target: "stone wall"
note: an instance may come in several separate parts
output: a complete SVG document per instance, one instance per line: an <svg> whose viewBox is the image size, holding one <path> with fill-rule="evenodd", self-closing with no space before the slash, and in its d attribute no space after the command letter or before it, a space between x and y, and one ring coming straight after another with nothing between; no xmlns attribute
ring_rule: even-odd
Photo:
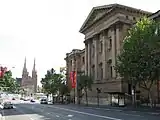
<svg viewBox="0 0 160 120"><path fill-rule="evenodd" d="M109 99L107 98L99 98L99 105L109 105L110 103ZM97 105L98 104L97 97L88 97L88 104ZM86 98L84 96L81 100L82 105L83 104L86 104Z"/></svg>

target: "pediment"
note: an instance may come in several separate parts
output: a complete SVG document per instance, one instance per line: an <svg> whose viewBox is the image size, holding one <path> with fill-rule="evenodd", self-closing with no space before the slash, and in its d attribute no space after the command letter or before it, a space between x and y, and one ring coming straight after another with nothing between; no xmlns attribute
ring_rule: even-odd
<svg viewBox="0 0 160 120"><path fill-rule="evenodd" d="M83 27L81 27L79 32L83 33L84 31L84 30L97 21L99 20L97 19L99 19L105 15L111 12L116 9L122 9L126 11L126 10L132 12L134 12L138 14L146 15L150 15L151 13L146 11L142 11L142 10L126 6L118 4L109 4L111 5L106 5L102 6L94 7L93 8L89 14L87 18L84 22L82 26Z"/></svg>
<svg viewBox="0 0 160 120"><path fill-rule="evenodd" d="M151 19L153 19L160 18L160 10L158 10L158 11L154 13L150 16L148 17Z"/></svg>
<svg viewBox="0 0 160 120"><path fill-rule="evenodd" d="M90 25L96 21L100 18L104 16L106 13L112 9L113 8L109 6L109 7L98 9L98 7L94 7L89 14L87 18L81 28L82 29L89 26Z"/></svg>

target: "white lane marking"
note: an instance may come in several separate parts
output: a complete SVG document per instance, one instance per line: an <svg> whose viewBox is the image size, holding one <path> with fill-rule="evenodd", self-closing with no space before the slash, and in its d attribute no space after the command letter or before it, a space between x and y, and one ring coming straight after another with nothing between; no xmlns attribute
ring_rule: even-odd
<svg viewBox="0 0 160 120"><path fill-rule="evenodd" d="M138 115L136 115L124 113L122 114L131 116L138 117L142 117L144 116Z"/></svg>
<svg viewBox="0 0 160 120"><path fill-rule="evenodd" d="M57 115L56 115L56 117L61 117Z"/></svg>
<svg viewBox="0 0 160 120"><path fill-rule="evenodd" d="M68 117L73 117L73 115L68 115Z"/></svg>
<svg viewBox="0 0 160 120"><path fill-rule="evenodd" d="M115 120L123 120L121 119L112 117L99 115L90 113L84 112L73 110L68 109L59 107L52 107L54 108L63 110L72 112L81 114L86 115L97 117L106 119Z"/></svg>
<svg viewBox="0 0 160 120"><path fill-rule="evenodd" d="M151 113L149 114L155 115L159 115L160 113Z"/></svg>
<svg viewBox="0 0 160 120"><path fill-rule="evenodd" d="M91 107L87 107L85 108L96 109L109 111L109 110L121 112L124 110L115 109L113 109L101 108ZM157 112L143 112L144 113L155 115L160 115L160 112L159 114L157 109ZM138 115L136 114L136 115L125 113L122 114L133 116L140 117L144 117L142 115ZM137 113L137 112L141 112L143 111L128 111L130 112ZM145 110L147 110L146 108ZM160 111L160 110L159 109L159 111Z"/></svg>
<svg viewBox="0 0 160 120"><path fill-rule="evenodd" d="M88 107L89 108L101 110L104 110L108 111L109 110L121 112L123 110L118 109L114 109L104 108L100 108Z"/></svg>
<svg viewBox="0 0 160 120"><path fill-rule="evenodd" d="M30 120L34 120L34 119L30 117Z"/></svg>
<svg viewBox="0 0 160 120"><path fill-rule="evenodd" d="M120 110L116 109L113 111L118 111L119 112L123 110Z"/></svg>

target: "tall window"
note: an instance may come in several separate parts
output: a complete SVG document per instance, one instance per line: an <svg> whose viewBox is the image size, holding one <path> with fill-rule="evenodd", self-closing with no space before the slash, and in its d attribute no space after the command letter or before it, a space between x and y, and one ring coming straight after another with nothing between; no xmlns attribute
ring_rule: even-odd
<svg viewBox="0 0 160 120"><path fill-rule="evenodd" d="M82 63L85 64L85 59L86 58L82 57Z"/></svg>
<svg viewBox="0 0 160 120"><path fill-rule="evenodd" d="M110 68L110 75L111 79L113 76L112 69L113 69L111 65Z"/></svg>
<svg viewBox="0 0 160 120"><path fill-rule="evenodd" d="M101 54L103 51L103 42L101 40L100 44Z"/></svg>
<svg viewBox="0 0 160 120"><path fill-rule="evenodd" d="M92 76L95 81L95 66L93 64L92 69Z"/></svg>
<svg viewBox="0 0 160 120"><path fill-rule="evenodd" d="M95 48L93 44L92 49L92 57L94 57L95 53Z"/></svg>
<svg viewBox="0 0 160 120"><path fill-rule="evenodd" d="M103 70L102 63L100 63L99 66L100 78L100 80L103 80Z"/></svg>
<svg viewBox="0 0 160 120"><path fill-rule="evenodd" d="M103 80L103 68L101 66L101 80Z"/></svg>
<svg viewBox="0 0 160 120"><path fill-rule="evenodd" d="M112 39L110 35L108 43L108 49L110 50L112 47Z"/></svg>

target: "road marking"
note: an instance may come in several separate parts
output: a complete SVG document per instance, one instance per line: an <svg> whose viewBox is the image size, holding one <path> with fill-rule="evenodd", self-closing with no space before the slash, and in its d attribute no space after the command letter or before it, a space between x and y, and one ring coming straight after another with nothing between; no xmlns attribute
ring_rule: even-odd
<svg viewBox="0 0 160 120"><path fill-rule="evenodd" d="M138 117L142 117L144 116L138 115L136 115L124 113L122 114L131 116Z"/></svg>
<svg viewBox="0 0 160 120"><path fill-rule="evenodd" d="M30 120L34 120L34 119L30 117Z"/></svg>
<svg viewBox="0 0 160 120"><path fill-rule="evenodd" d="M97 117L106 119L115 120L123 120L121 119L112 117L99 115L85 112L78 111L64 108L52 106L54 108L63 110L72 112L81 114L86 115Z"/></svg>
<svg viewBox="0 0 160 120"><path fill-rule="evenodd" d="M159 115L160 113L153 113L155 112L149 114L155 115Z"/></svg>
<svg viewBox="0 0 160 120"><path fill-rule="evenodd" d="M68 115L68 117L73 117L73 115Z"/></svg>
<svg viewBox="0 0 160 120"><path fill-rule="evenodd" d="M115 109L111 109L107 108L109 109L105 108L100 108L88 107L89 108L101 110L104 110L109 111L109 110L121 112L123 110Z"/></svg>
<svg viewBox="0 0 160 120"><path fill-rule="evenodd" d="M57 115L56 115L56 117L61 117Z"/></svg>

